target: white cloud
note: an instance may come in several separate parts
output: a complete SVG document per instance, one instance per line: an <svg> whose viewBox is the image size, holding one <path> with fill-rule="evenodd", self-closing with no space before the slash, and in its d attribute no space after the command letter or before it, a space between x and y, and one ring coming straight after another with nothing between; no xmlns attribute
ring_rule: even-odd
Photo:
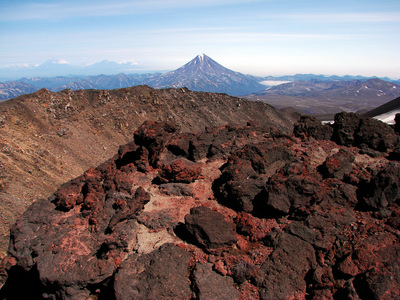
<svg viewBox="0 0 400 300"><path fill-rule="evenodd" d="M362 22L366 23L387 22L400 22L400 12L372 12L370 13L316 13L294 14L279 14L274 16L275 18L286 19L290 19L300 21L306 21L312 23L358 23Z"/></svg>
<svg viewBox="0 0 400 300"><path fill-rule="evenodd" d="M243 0L221 0L217 1L211 0L171 0L167 1L163 0L154 0L114 1L105 1L105 0L93 2L87 1L79 1L75 0L67 2L63 1L49 4L47 3L35 3L19 5L5 6L0 13L0 20L6 21L15 20L52 19L60 19L83 16L89 17L100 16L107 16L130 15L149 13L166 10L206 7L212 7L242 3L258 2L262 0L253 0L249 1Z"/></svg>

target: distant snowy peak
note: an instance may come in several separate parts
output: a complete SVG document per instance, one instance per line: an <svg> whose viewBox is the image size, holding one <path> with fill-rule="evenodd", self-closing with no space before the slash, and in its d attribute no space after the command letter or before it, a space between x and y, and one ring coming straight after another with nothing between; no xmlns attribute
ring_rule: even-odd
<svg viewBox="0 0 400 300"><path fill-rule="evenodd" d="M82 66L71 64L63 59L50 59L39 65L26 65L10 66L6 68L0 69L0 81L6 81L19 79L25 77L46 77L76 75L82 75L86 76L91 75L107 74L108 75L122 73L126 73L130 74L135 72L139 69L136 62L132 60L116 62L105 60L88 65Z"/></svg>
<svg viewBox="0 0 400 300"><path fill-rule="evenodd" d="M226 68L224 67L208 56L206 54L202 53L177 70L176 71L184 73L186 77L189 74L204 74L217 76L218 75L226 76L230 75L233 76L244 75Z"/></svg>
<svg viewBox="0 0 400 300"><path fill-rule="evenodd" d="M71 66L71 64L67 61L63 59L50 59L46 61L39 65L38 66L38 67L53 66Z"/></svg>

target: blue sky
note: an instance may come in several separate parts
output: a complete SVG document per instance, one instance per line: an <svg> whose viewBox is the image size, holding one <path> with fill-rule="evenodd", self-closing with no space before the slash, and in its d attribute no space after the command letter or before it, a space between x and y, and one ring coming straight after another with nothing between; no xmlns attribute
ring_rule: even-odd
<svg viewBox="0 0 400 300"><path fill-rule="evenodd" d="M279 75L301 73L380 76L400 78L400 0L334 0L266 0L262 1L250 0L171 0L97 1L57 0L3 0L0 4L0 67L18 64L39 64L49 59L61 59L73 64L85 64L97 62L105 59L113 61L134 61L139 69L156 70L170 70L178 68L199 54L205 53L226 67L244 73L258 75Z"/></svg>

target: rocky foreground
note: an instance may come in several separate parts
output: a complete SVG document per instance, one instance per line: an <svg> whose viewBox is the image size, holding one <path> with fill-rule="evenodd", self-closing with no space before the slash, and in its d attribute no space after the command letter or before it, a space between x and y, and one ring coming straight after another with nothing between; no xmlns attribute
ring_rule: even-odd
<svg viewBox="0 0 400 300"><path fill-rule="evenodd" d="M11 228L11 239L7 257L3 260L1 273L6 281L0 293L2 299L238 299L398 299L400 295L400 130L372 119L342 112L335 117L335 124L322 126L314 119L303 117L295 126L292 134L250 123L245 126L221 126L197 133L182 133L174 124L146 122L134 132L134 141L123 146L113 158L61 186L50 198L36 200Z"/></svg>
<svg viewBox="0 0 400 300"><path fill-rule="evenodd" d="M214 127L228 124L245 125L247 121L255 119L263 126L271 126L286 132L291 132L295 121L291 116L282 113L265 103L241 99L223 94L194 92L184 88L155 90L145 85L108 91L96 90L82 90L78 91L66 90L56 93L43 89L35 93L0 103L0 259L7 250L9 238L9 228L34 200L48 197L54 193L60 185L80 175L86 170L100 164L114 155L120 146L132 140L132 134L145 120L167 121L178 125L181 130L186 132L203 131L205 127Z"/></svg>

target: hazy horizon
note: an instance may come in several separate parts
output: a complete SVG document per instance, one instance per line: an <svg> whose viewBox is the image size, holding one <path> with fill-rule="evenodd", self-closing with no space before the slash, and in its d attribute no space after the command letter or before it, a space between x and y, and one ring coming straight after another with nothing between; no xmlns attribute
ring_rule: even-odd
<svg viewBox="0 0 400 300"><path fill-rule="evenodd" d="M64 1L56 2L49 0L36 1L20 0L0 4L0 41L2 45L0 60L0 67L25 64L38 65L50 59L59 59L74 65L90 64L105 60L120 62L133 62L136 69L149 70L175 70L203 52L225 67L242 73L261 76L273 76L297 74L352 75L387 77L394 79L400 78L400 41L397 36L400 28L400 2L396 0L338 1L331 3L313 0L302 1L286 0L246 1L242 0L224 1L190 1L176 0L165 2L157 0L141 1L76 1Z"/></svg>

